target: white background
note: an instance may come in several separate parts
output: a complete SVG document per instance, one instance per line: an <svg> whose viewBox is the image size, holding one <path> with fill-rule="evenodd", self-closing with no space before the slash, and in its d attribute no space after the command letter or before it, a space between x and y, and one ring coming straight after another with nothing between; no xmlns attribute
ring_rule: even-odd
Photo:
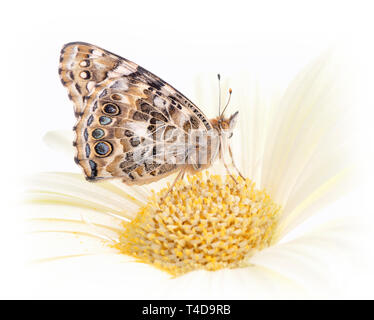
<svg viewBox="0 0 374 320"><path fill-rule="evenodd" d="M21 216L11 203L19 199L22 188L22 177L26 174L47 170L67 170L79 172L73 161L50 155L50 151L41 140L46 131L59 129L70 130L75 121L71 105L57 75L59 52L63 44L73 41L82 41L92 43L130 59L163 78L195 101L190 84L193 77L199 73L218 73L231 75L240 72L250 72L271 85L278 83L285 83L310 61L330 47L336 47L350 59L350 68L354 69L359 97L356 111L362 115L363 144L367 144L367 156L372 156L374 106L372 97L373 89L374 26L370 1L125 1L8 1L2 4L1 13L1 110L2 136L0 149L1 172L0 247L0 272L7 280L0 287L0 298L33 297L29 294L23 295L22 286L27 287L27 277L22 277L24 255ZM373 297L369 289L361 288L367 297ZM15 278L22 279L23 283L15 285Z"/></svg>

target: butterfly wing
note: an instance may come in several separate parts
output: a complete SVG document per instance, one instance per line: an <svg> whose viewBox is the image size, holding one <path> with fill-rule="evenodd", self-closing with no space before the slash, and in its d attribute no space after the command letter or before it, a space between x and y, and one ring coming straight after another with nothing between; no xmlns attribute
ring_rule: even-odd
<svg viewBox="0 0 374 320"><path fill-rule="evenodd" d="M87 179L95 181L101 179L122 177L127 184L142 184L157 180L174 172L186 165L186 159L196 157L197 142L191 145L186 143L195 132L209 132L213 129L206 117L194 104L175 89L156 76L134 63L93 45L79 42L66 44L61 51L59 72L63 85L68 88L69 98L73 101L77 123L75 127L76 137L74 144L77 149L76 161L83 169Z"/></svg>

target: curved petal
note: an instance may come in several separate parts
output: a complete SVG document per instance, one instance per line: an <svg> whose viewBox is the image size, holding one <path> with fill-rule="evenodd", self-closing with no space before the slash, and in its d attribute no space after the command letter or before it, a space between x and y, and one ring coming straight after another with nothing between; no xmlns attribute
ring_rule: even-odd
<svg viewBox="0 0 374 320"><path fill-rule="evenodd" d="M353 279L359 276L356 272L358 265L362 265L362 259L367 253L367 245L362 245L368 242L370 236L371 230L364 226L365 221L355 221L350 218L343 219L334 219L322 225L319 225L308 232L302 231L300 235L293 240L280 243L259 252L250 259L250 262L258 266L262 266L273 270L294 281L307 290L309 294L314 295L328 297L344 296L348 291L342 292L342 289L348 290L347 286L343 285L350 279Z"/></svg>
<svg viewBox="0 0 374 320"><path fill-rule="evenodd" d="M136 198L130 195L120 188L109 182L104 182L97 184L90 183L86 181L81 174L65 173L42 173L30 177L27 181L29 188L29 194L39 195L39 199L41 200L40 195L45 194L45 196L50 198L51 194L53 194L57 197L68 197L80 200L82 204L91 202L92 206L96 206L101 209L118 213L122 213L130 218L134 215L139 207L144 204L147 196L147 194L143 195L142 199Z"/></svg>

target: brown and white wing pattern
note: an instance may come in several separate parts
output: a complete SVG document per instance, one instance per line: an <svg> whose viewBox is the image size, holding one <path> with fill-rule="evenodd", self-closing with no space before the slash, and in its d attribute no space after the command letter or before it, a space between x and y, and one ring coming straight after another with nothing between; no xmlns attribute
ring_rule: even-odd
<svg viewBox="0 0 374 320"><path fill-rule="evenodd" d="M164 81L136 64L100 48L86 43L76 42L65 45L61 52L59 71L62 83L68 89L69 97L73 102L77 123L75 127L76 137L74 144L77 150L75 161L82 167L87 179L91 181L109 178L122 178L128 184L143 184L158 180L186 166L185 160L194 156L199 148L199 143L189 145L185 143L194 132L209 132L214 129L204 115L193 103Z"/></svg>

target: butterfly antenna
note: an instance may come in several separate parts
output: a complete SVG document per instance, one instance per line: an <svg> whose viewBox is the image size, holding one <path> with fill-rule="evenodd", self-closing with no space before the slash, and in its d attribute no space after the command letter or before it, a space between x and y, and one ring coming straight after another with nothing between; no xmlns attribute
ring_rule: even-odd
<svg viewBox="0 0 374 320"><path fill-rule="evenodd" d="M220 81L221 77L220 74L217 74L218 82L219 98L219 116L221 113L221 89Z"/></svg>
<svg viewBox="0 0 374 320"><path fill-rule="evenodd" d="M232 93L232 89L230 87L229 92L229 97L227 102L221 114L220 113L220 117L222 117L224 113L230 102Z"/></svg>

